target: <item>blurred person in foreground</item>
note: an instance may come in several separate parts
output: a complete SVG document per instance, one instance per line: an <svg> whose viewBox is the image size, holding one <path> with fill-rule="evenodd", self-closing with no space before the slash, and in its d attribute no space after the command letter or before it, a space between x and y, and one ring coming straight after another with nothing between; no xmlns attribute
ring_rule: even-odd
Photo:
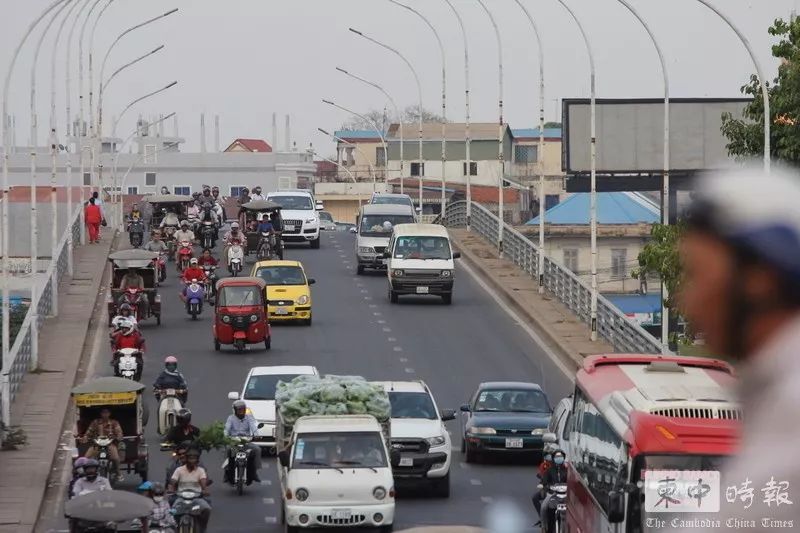
<svg viewBox="0 0 800 533"><path fill-rule="evenodd" d="M749 479L756 499L748 509L743 505L731 510L723 505L721 513L708 516L721 524L719 530L730 531L727 519L754 520L750 531L763 530L765 517L775 521L794 521L794 527L800 526L800 459L796 453L800 435L800 330L800 178L777 173L768 176L751 170L750 174L702 177L687 217L687 230L679 247L684 274L680 295L682 311L695 331L703 332L711 351L738 363L741 378L739 394L744 414L739 452L723 466L722 477L740 486ZM764 489L771 486L784 494L768 502ZM731 497L722 486L721 500ZM714 530L706 527L696 531Z"/></svg>

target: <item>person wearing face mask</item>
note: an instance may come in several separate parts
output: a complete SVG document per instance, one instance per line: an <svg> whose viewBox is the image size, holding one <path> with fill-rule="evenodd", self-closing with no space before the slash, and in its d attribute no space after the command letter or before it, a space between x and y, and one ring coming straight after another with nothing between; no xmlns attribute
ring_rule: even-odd
<svg viewBox="0 0 800 533"><path fill-rule="evenodd" d="M565 463L565 453L560 450L556 450L552 455L552 463L545 473L541 480L542 489L535 494L532 500L537 513L540 517L541 523L541 513L542 503L547 497L549 487L555 484L565 484L567 481L567 471Z"/></svg>
<svg viewBox="0 0 800 533"><path fill-rule="evenodd" d="M149 516L145 520L147 530L153 528L172 533L175 529L177 524L171 512L171 508L164 495L165 491L164 485L158 482L152 483L148 481L141 484L137 490L144 496L151 499L154 505Z"/></svg>
<svg viewBox="0 0 800 533"><path fill-rule="evenodd" d="M72 497L103 490L112 490L111 484L107 478L98 475L99 463L93 459L88 459L83 466L84 475L75 481L72 490Z"/></svg>

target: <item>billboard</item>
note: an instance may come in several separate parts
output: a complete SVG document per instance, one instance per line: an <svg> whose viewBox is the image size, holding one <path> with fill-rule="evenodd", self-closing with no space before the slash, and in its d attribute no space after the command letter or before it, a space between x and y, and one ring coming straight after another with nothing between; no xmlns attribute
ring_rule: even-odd
<svg viewBox="0 0 800 533"><path fill-rule="evenodd" d="M663 173L664 99L596 99L597 172L606 174ZM687 172L730 168L738 165L726 152L727 139L721 134L722 114L729 111L735 118L741 118L744 107L751 99L670 99L670 142L671 146L670 167L673 171ZM562 169L569 174L590 173L590 99L564 99L562 110Z"/></svg>

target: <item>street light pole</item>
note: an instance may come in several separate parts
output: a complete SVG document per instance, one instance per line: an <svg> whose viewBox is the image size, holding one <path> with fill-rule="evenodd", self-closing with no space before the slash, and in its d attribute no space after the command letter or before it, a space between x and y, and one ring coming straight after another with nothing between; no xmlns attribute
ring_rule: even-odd
<svg viewBox="0 0 800 533"><path fill-rule="evenodd" d="M465 90L465 142L466 174L466 227L469 232L471 228L471 148L470 121L470 86L469 63L469 48L467 32L461 15L450 0L444 0L452 10L459 24L461 30L464 47Z"/></svg>
<svg viewBox="0 0 800 533"><path fill-rule="evenodd" d="M556 0L562 5L572 18L580 32L586 48L590 67L590 185L591 189L590 198L591 253L591 310L590 315L591 341L597 340L597 301L598 297L597 274L597 243L596 239L597 229L597 205L596 182L596 71L593 51L588 35L579 19L571 8L567 4L565 0Z"/></svg>
<svg viewBox="0 0 800 533"><path fill-rule="evenodd" d="M441 152L442 167L441 184L441 220L444 220L446 205L446 168L447 164L446 147L446 127L447 123L446 114L446 82L447 78L446 73L446 56L444 46L440 36L438 32L430 21L416 9L401 3L396 0L388 0L388 1L413 13L421 19L431 30L437 42L440 52L442 68L442 113L441 128L442 134L441 145L442 143Z"/></svg>
<svg viewBox="0 0 800 533"><path fill-rule="evenodd" d="M653 32L647 22L627 0L617 0L624 6L638 19L650 37L658 56L660 62L664 87L664 121L663 144L663 167L662 190L662 224L670 225L670 101L669 78L666 60L662 50ZM669 354L669 323L670 319L669 310L664 303L668 297L668 290L662 281L662 331L661 335L662 353Z"/></svg>
<svg viewBox="0 0 800 533"><path fill-rule="evenodd" d="M412 73L417 86L419 102L418 109L418 181L419 209L421 214L423 207L423 116L422 91L419 76L410 61L402 54L397 50L353 28L348 28L351 32L393 53L401 59L408 67Z"/></svg>
<svg viewBox="0 0 800 533"><path fill-rule="evenodd" d="M390 102L394 109L399 122L400 157L400 187L401 195L404 191L404 142L403 121L396 103L389 93L376 83L370 81L353 74L337 66L336 70L352 78L362 82L375 88L382 92ZM386 154L387 168L388 166L388 151Z"/></svg>
<svg viewBox="0 0 800 533"><path fill-rule="evenodd" d="M30 24L15 50L5 77L3 89L2 104L2 135L3 157L2 186L3 193L2 202L2 229L2 259L1 263L2 285L2 301L0 305L2 312L1 324L2 356L2 371L0 375L0 394L6 399L10 399L9 365L10 341L10 324L9 315L10 311L9 252L9 208L10 202L9 173L8 102L9 89L12 73L22 47L37 25L56 7L65 0L55 0ZM10 401L3 400L0 418L7 426L10 422Z"/></svg>
<svg viewBox="0 0 800 533"><path fill-rule="evenodd" d="M769 92L766 78L760 61L754 52L748 39L734 23L731 19L707 0L696 0L707 7L722 19L736 34L746 49L754 64L757 73L764 103L764 141L763 164L764 170L768 175L771 171L771 106L769 98Z"/></svg>
<svg viewBox="0 0 800 533"><path fill-rule="evenodd" d="M87 134L84 110L84 83L85 79L84 72L84 53L83 44L85 35L89 20L94 10L102 0L94 0L85 17L79 35L79 81L78 85L79 99L79 118L78 147L80 155L80 169L83 197L87 197L87 187L85 177L84 144L84 140ZM89 188L93 187L93 181L91 178L91 165L90 172Z"/></svg>
<svg viewBox="0 0 800 533"><path fill-rule="evenodd" d="M499 94L499 118L498 151L499 172L498 193L499 197L498 250L499 256L502 257L503 253L504 219L504 175L505 169L503 143L505 130L504 126L503 107L503 57L501 33L494 17L485 4L483 0L477 0L488 16L494 29L496 37L498 50Z"/></svg>
<svg viewBox="0 0 800 533"><path fill-rule="evenodd" d="M373 129L377 132L381 140L384 151L387 157L387 163L388 161L388 149L384 134L378 124L371 120L367 117L343 106L337 104L331 101L323 99L322 102L337 108L348 113L352 114L356 116L362 120L372 125Z"/></svg>
<svg viewBox="0 0 800 533"><path fill-rule="evenodd" d="M333 134L332 134L321 128L318 128L318 132L319 131L332 139L337 142L352 146L357 151L364 157L367 162L372 177L373 183L373 193L377 192L376 191L376 177L374 167L369 160L367 156L360 147L353 143Z"/></svg>
<svg viewBox="0 0 800 533"><path fill-rule="evenodd" d="M545 101L544 60L544 54L542 42L538 26L528 10L520 0L514 0L523 11L531 24L537 43L539 58L539 139L538 152L539 174L539 189L538 193L539 207L539 247L537 271L538 275L538 290L540 294L544 294L544 261L545 239L544 235L545 229L545 192L544 139L545 113L544 109Z"/></svg>

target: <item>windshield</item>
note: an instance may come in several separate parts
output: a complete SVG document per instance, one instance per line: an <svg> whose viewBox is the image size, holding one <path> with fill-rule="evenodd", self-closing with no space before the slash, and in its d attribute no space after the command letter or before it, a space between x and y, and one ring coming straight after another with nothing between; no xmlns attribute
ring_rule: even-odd
<svg viewBox="0 0 800 533"><path fill-rule="evenodd" d="M268 197L268 200L279 204L283 209L294 210L314 210L314 205L311 198L309 196L301 195L296 196L276 196Z"/></svg>
<svg viewBox="0 0 800 533"><path fill-rule="evenodd" d="M328 212L324 211L320 211L319 214L320 219L329 222L333 222L333 220L332 215Z"/></svg>
<svg viewBox="0 0 800 533"><path fill-rule="evenodd" d="M394 258L399 259L420 259L424 260L435 259L451 259L449 240L443 237L403 236L397 239L394 249Z"/></svg>
<svg viewBox="0 0 800 533"><path fill-rule="evenodd" d="M542 391L535 390L505 389L481 390L474 407L475 411L521 412L542 413L550 411L549 404L546 397Z"/></svg>
<svg viewBox="0 0 800 533"><path fill-rule="evenodd" d="M274 400L277 384L279 382L288 383L299 374L288 374L286 375L257 375L251 376L245 387L244 400Z"/></svg>
<svg viewBox="0 0 800 533"><path fill-rule="evenodd" d="M670 524L675 520L687 520L700 515L686 514L697 509L698 501L686 498L686 493L690 486L696 486L701 478L711 479L713 472L720 472L727 457L715 455L648 455L637 458L633 474L633 484L648 479L651 487L645 487L644 498L629 498L630 506L628 514L629 533L638 533L664 531L658 527L658 522ZM653 510L659 506L660 499L657 495L666 488L668 483L673 483L674 493L670 493L673 505L679 505L674 513L664 512L647 512L645 509L653 505ZM724 491L727 486L740 484L742 480L728 482L723 478L719 482L720 490ZM720 494L721 511L725 511L724 507L732 505L726 502L725 494ZM655 502L645 501L653 493ZM683 507L683 504L689 505L689 509ZM685 479L679 479L683 475ZM735 509L741 510L741 506Z"/></svg>
<svg viewBox="0 0 800 533"><path fill-rule="evenodd" d="M306 285L306 278L302 269L297 266L271 266L260 268L257 272L257 276L264 280L269 285Z"/></svg>
<svg viewBox="0 0 800 533"><path fill-rule="evenodd" d="M384 236L388 238L391 234L393 227L398 224L413 223L415 219L410 215L365 215L361 218L360 229L360 234L367 236Z"/></svg>
<svg viewBox="0 0 800 533"><path fill-rule="evenodd" d="M292 468L312 469L329 468L337 469L348 468L383 468L387 466L386 456L381 435L375 432L363 433L356 432L352 433L344 432L340 433L310 434L299 434L294 446L294 459L292 463Z"/></svg>
<svg viewBox="0 0 800 533"><path fill-rule="evenodd" d="M257 286L226 286L219 291L218 302L218 307L255 306L261 305L262 301L261 296L261 292Z"/></svg>
<svg viewBox="0 0 800 533"><path fill-rule="evenodd" d="M374 204L407 205L412 207L414 207L413 202L410 198L403 196L373 196L371 203Z"/></svg>
<svg viewBox="0 0 800 533"><path fill-rule="evenodd" d="M391 405L391 418L418 418L433 420L437 419L436 409L429 395L423 392L389 392L389 397Z"/></svg>

